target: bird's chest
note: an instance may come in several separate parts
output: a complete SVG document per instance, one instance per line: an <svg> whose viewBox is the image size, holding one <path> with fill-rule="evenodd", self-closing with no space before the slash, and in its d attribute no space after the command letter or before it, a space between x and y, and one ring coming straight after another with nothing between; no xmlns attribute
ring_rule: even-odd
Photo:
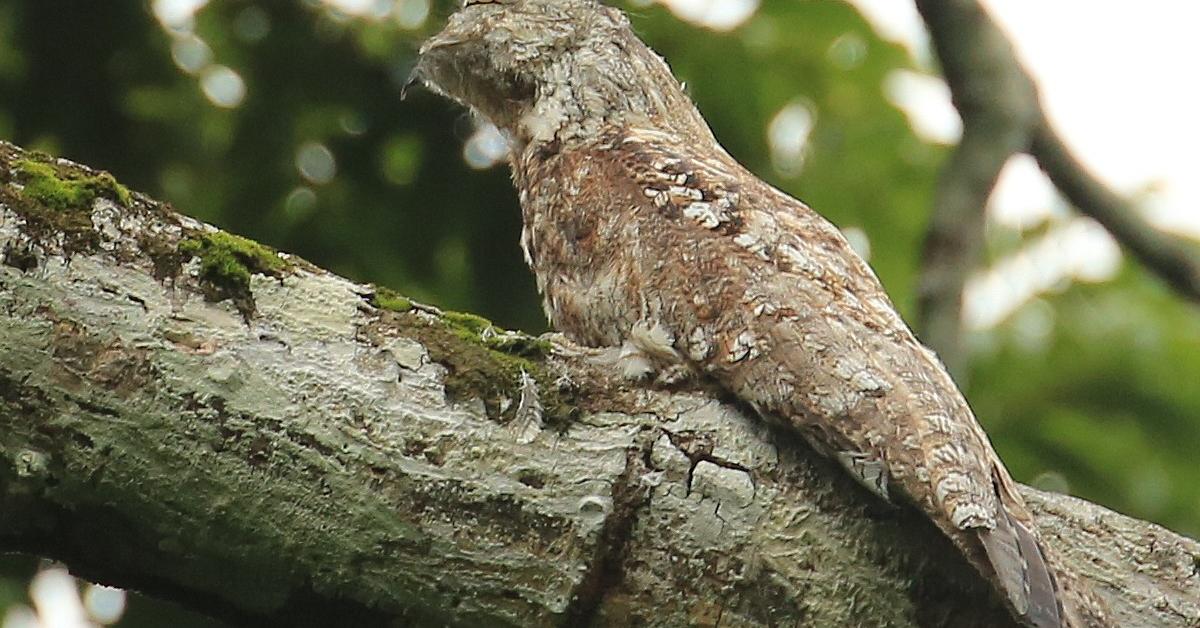
<svg viewBox="0 0 1200 628"><path fill-rule="evenodd" d="M582 343L600 346L619 344L648 308L643 290L646 284L643 249L646 226L636 216L635 207L619 185L613 185L614 179L607 164L587 154L564 152L548 157L527 159L513 169L523 212L522 246L526 260L535 274L545 311L553 326Z"/></svg>

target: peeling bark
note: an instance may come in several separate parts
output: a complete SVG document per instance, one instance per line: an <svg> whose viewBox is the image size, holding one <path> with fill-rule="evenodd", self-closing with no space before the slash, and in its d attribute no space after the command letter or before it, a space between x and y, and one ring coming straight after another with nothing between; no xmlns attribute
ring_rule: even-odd
<svg viewBox="0 0 1200 628"><path fill-rule="evenodd" d="M884 505L797 439L766 426L702 389L654 391L631 386L590 365L579 348L501 333L474 319L410 305L281 254L263 268L262 250L230 248L232 261L247 264L249 294L211 289L215 263L199 255L206 246L179 244L214 232L142 196L98 193L83 206L48 215L25 191L20 149L0 143L0 460L0 551L22 551L64 560L79 576L170 598L241 625L625 625L1000 626L1010 621L987 588L934 528L915 513ZM1044 534L1108 603L1121 626L1200 626L1200 543L1075 499L1024 489ZM96 174L60 160L52 163L64 180ZM65 235L46 217L71 218Z"/></svg>

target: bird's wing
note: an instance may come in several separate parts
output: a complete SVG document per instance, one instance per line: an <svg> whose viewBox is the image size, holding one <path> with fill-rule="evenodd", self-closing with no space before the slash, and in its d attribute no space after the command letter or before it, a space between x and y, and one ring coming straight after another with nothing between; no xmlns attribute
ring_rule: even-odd
<svg viewBox="0 0 1200 628"><path fill-rule="evenodd" d="M678 293L666 313L684 355L758 411L794 425L817 448L853 466L883 470L886 485L898 489L926 513L1002 589L1008 603L1033 626L1060 625L1055 586L1026 509L964 398L934 354L919 343L897 312L873 272L835 227L801 202L763 183L721 152L701 158L689 157L687 150L672 150L670 138L649 133L632 136L627 168L646 197L639 212L681 231L642 247L666 247L683 262L705 268L711 280L679 292L677 276L658 281L660 294ZM647 251L646 259L662 258L660 251Z"/></svg>
<svg viewBox="0 0 1200 628"><path fill-rule="evenodd" d="M834 227L801 203L775 190L765 195L768 209L743 208L744 221L778 224L778 244L787 258L760 262L775 265L775 272L755 273L762 292L774 296L778 309L808 313L804 316L766 318L757 324L771 341L761 359L767 364L754 369L803 374L809 385L800 384L790 399L779 399L776 410L802 425L814 422L820 427L812 433L825 446L880 460L892 483L924 510L961 545L963 532L976 537L1010 606L1036 627L1061 625L1056 588L1028 512L970 408L936 355L919 343L897 313L874 274Z"/></svg>

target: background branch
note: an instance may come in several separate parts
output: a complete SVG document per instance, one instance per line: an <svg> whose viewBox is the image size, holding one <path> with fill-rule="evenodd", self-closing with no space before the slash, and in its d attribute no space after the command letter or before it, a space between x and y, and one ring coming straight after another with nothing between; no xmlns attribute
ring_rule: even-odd
<svg viewBox="0 0 1200 628"><path fill-rule="evenodd" d="M1017 59L1012 44L976 0L915 0L928 29L955 104L963 120L963 136L940 177L924 250L918 300L918 324L923 340L932 346L960 380L965 366L960 340L962 295L966 280L980 260L987 201L1003 166L1016 153L1029 151L1059 190L1080 212L1097 220L1137 259L1188 299L1200 300L1200 257L1182 241L1150 226L1134 207L1094 177L1067 149L1045 118L1033 81Z"/></svg>
<svg viewBox="0 0 1200 628"><path fill-rule="evenodd" d="M1165 281L1181 295L1193 301L1200 301L1200 257L1197 246L1158 230L1144 220L1135 206L1102 183L1076 158L1055 131L1043 114L1039 116L1030 151L1055 186L1073 206L1105 227L1135 258Z"/></svg>
<svg viewBox="0 0 1200 628"><path fill-rule="evenodd" d="M922 253L922 269L918 291L918 325L924 342L932 346L960 383L964 377L965 359L960 342L963 289L972 270L977 266L982 254L986 204L1008 158L1027 147L1031 128L1030 121L1036 113L1036 95L1032 83L1019 67L1005 62L1011 55L1010 45L999 30L978 7L965 2L959 11L942 10L938 1L921 0L916 3L931 32L955 105L963 121L962 141L954 149L938 181L931 218ZM1008 57L996 51L1009 51Z"/></svg>
<svg viewBox="0 0 1200 628"><path fill-rule="evenodd" d="M1008 617L944 539L919 514L883 507L839 470L786 434L775 434L703 390L655 392L631 387L589 367L574 347L497 331L479 318L415 306L397 295L354 283L183 217L93 171L65 162L40 161L0 142L0 529L0 549L63 559L77 575L170 598L240 625L429 623L464 625L774 625L802 620L815 624L1004 626ZM1162 529L1068 497L1024 490L1042 528L1072 567L1095 585L1122 626L1191 626L1200 616L1194 592L1200 545Z"/></svg>

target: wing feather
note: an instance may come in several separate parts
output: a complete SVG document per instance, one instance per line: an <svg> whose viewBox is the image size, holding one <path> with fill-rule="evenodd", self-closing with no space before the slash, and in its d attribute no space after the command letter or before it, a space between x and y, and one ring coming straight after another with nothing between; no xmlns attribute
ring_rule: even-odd
<svg viewBox="0 0 1200 628"><path fill-rule="evenodd" d="M766 417L787 421L823 454L883 466L890 487L920 508L975 562L975 567L993 582L1014 613L1035 628L1062 627L1057 588L1029 515L971 410L937 357L920 343L898 314L872 269L854 252L839 230L801 202L761 182L725 154L692 159L687 150L669 150L675 143L661 131L631 134L620 146L630 150L622 160L635 187L639 217L654 221L661 240L637 242L639 259L660 260L665 256L692 264L711 279L705 285L683 284L651 267L641 275L656 278L655 294L670 303L659 313L680 341L679 352Z"/></svg>

